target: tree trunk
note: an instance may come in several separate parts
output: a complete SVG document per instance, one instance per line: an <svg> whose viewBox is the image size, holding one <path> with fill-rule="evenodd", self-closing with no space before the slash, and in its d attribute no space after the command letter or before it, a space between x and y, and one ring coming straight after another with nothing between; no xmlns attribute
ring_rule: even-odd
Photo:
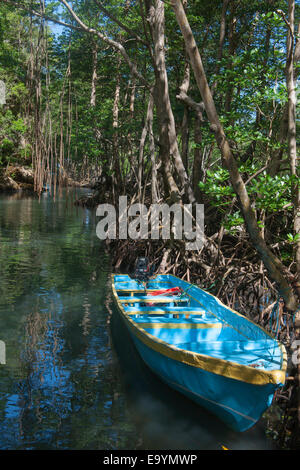
<svg viewBox="0 0 300 470"><path fill-rule="evenodd" d="M287 35L287 52L286 75L286 80L288 95L287 111L288 117L288 151L290 164L291 174L294 178L292 189L292 197L294 208L294 234L299 237L299 239L296 243L295 256L298 278L300 283L300 198L299 178L297 172L297 160L296 137L296 90L294 76L294 26L295 4L295 0L289 0L289 27Z"/></svg>
<svg viewBox="0 0 300 470"><path fill-rule="evenodd" d="M151 92L149 98L148 103L147 112L145 124L142 131L139 148L138 174L138 198L140 203L141 201L142 190L143 182L143 178L144 156L144 148L147 135L150 131L150 123L152 123L153 119L153 96Z"/></svg>
<svg viewBox="0 0 300 470"><path fill-rule="evenodd" d="M189 136L189 109L187 105L184 105L184 113L181 128L181 137L182 141L181 150L183 164L186 170L187 173L188 171L188 156Z"/></svg>
<svg viewBox="0 0 300 470"><path fill-rule="evenodd" d="M195 116L194 131L194 135L195 147L194 151L193 174L193 188L196 198L197 202L200 202L200 192L199 183L203 178L203 155L201 147L202 139L202 134L201 129L202 121L198 115Z"/></svg>
<svg viewBox="0 0 300 470"><path fill-rule="evenodd" d="M193 203L195 199L186 171L184 167L178 147L174 116L172 111L169 94L168 80L165 59L164 30L164 3L160 0L155 0L155 7L151 6L149 10L149 21L152 29L154 44L154 56L155 76L156 78L154 96L158 117L160 133L160 152L164 173L164 179L169 188L170 194L174 195L176 199L181 199L179 189L172 175L170 155L173 156L174 165L179 177L180 182L190 202Z"/></svg>
<svg viewBox="0 0 300 470"><path fill-rule="evenodd" d="M112 164L113 172L113 181L116 187L121 188L121 172L119 158L119 136L118 132L119 122L119 112L120 90L120 70L121 61L119 53L118 61L116 82L115 93L114 97L113 110L113 124L112 122L113 130L113 160Z"/></svg>
<svg viewBox="0 0 300 470"><path fill-rule="evenodd" d="M91 94L90 105L93 107L97 106L96 105L96 89L98 77L97 76L97 69L98 57L97 59L98 51L98 45L96 39L93 43L92 58L92 73L91 90Z"/></svg>
<svg viewBox="0 0 300 470"><path fill-rule="evenodd" d="M234 2L231 2L230 7L231 11L230 13L229 32L228 37L229 35L229 61L228 68L231 69L234 67L232 58L234 57L236 49L236 23L237 19L235 15L235 10L236 6ZM226 113L230 113L234 89L234 86L230 80L227 86L227 90L225 95L225 99L224 108ZM232 118L230 120L232 123Z"/></svg>
<svg viewBox="0 0 300 470"><path fill-rule="evenodd" d="M181 133L182 143L181 150L183 163L187 173L188 171L188 153L189 131L189 106L184 102L184 112L181 129ZM180 92L187 94L189 88L190 80L190 64L186 61L183 81L180 87Z"/></svg>
<svg viewBox="0 0 300 470"><path fill-rule="evenodd" d="M219 44L217 58L217 63L216 67L215 74L218 75L220 70L220 62L222 58L223 54L223 49L225 37L226 27L226 14L229 3L230 0L224 0L223 3L221 16L220 25L220 29ZM211 90L213 95L215 89L217 86L217 78L212 85Z"/></svg>
<svg viewBox="0 0 300 470"><path fill-rule="evenodd" d="M223 164L228 170L233 188L238 198L245 222L248 233L253 244L262 259L271 279L277 284L280 293L284 299L287 309L294 311L297 307L297 302L292 289L283 275L284 270L284 266L281 262L271 251L266 244L260 232L254 212L244 183L239 172L237 165L217 113L214 101L207 80L198 48L180 0L172 0L171 3L173 8L184 39L187 51L189 55L197 84L202 97L210 124L211 130L214 132L217 143L221 153Z"/></svg>
<svg viewBox="0 0 300 470"><path fill-rule="evenodd" d="M286 80L288 95L287 111L288 117L288 151L290 163L291 174L294 179L292 186L292 200L294 208L294 235L299 237L295 244L295 258L297 274L296 280L297 284L297 292L300 300L300 196L299 177L297 171L296 127L296 92L294 74L294 27L295 5L295 0L289 0L288 4L289 24L287 35L287 51L286 74ZM298 363L296 381L297 379L297 434L300 434L300 365ZM295 327L296 339L300 341L300 308L295 314ZM298 359L300 352L300 348L298 345Z"/></svg>

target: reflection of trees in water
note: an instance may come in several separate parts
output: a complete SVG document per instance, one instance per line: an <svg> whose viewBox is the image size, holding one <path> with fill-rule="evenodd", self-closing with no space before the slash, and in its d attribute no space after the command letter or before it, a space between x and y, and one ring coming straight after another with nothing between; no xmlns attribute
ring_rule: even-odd
<svg viewBox="0 0 300 470"><path fill-rule="evenodd" d="M91 244L91 232L94 219L82 209L70 205L72 198L71 193L65 201L55 203L43 194L40 200L29 196L19 200L20 194L13 194L5 198L5 204L1 203L0 220L1 231L0 236L0 263L1 267L0 298L0 305L11 305L21 297L41 285L48 287L64 287L75 274L80 272L85 282L98 263L93 253L99 246L98 239ZM89 236L89 244L85 238ZM73 286L76 290L76 281Z"/></svg>
<svg viewBox="0 0 300 470"><path fill-rule="evenodd" d="M36 298L35 310L27 315L24 327L25 341L21 357L21 363L23 379L17 384L18 430L17 440L24 443L29 442L52 447L59 447L61 442L67 447L73 442L77 448L128 448L135 440L135 430L128 415L115 358L110 350L110 337L108 333L105 316L101 318L98 311L93 311L88 292L83 298L83 303L78 311L72 311L72 316L65 315L62 298L53 292L51 294Z"/></svg>
<svg viewBox="0 0 300 470"><path fill-rule="evenodd" d="M116 360L111 351L109 327L107 321L111 298L105 295L110 293L109 260L107 253L100 253L99 241L94 232L95 223L94 216L78 208L67 207L66 201L54 203L41 196L41 200L29 197L20 201L14 195L1 206L0 219L0 262L2 269L0 281L0 328L10 342L12 353L0 385L0 401L1 421L0 448L66 448L89 449L131 448L136 438L136 431L127 409Z"/></svg>
<svg viewBox="0 0 300 470"><path fill-rule="evenodd" d="M68 413L69 405L72 389L72 384L68 381L69 373L65 370L61 355L63 351L64 343L61 332L63 324L58 311L57 306L53 300L49 300L49 312L44 312L38 298L35 310L27 316L25 327L25 340L24 349L21 356L22 368L25 373L25 378L17 384L20 397L20 436L39 434L41 439L44 431L49 434L49 428L58 432L64 416Z"/></svg>
<svg viewBox="0 0 300 470"><path fill-rule="evenodd" d="M33 376L36 371L36 364L41 364L45 358L42 349L37 349L41 340L44 336L47 328L45 317L37 311L28 315L25 325L25 341L24 350L22 353L22 367L25 376L23 380L19 382L18 387L20 398L19 402L20 408L19 424L20 426L20 437L25 437L26 431L26 419L29 418L30 411L34 405L37 421L42 422L42 418L39 406L39 397L35 397L34 401L32 390L34 388L33 381ZM25 426L22 425L24 421Z"/></svg>
<svg viewBox="0 0 300 470"><path fill-rule="evenodd" d="M88 336L90 331L91 325L91 320L90 316L91 314L90 309L91 305L89 302L87 297L85 295L83 303L84 312L82 321L80 324L80 326L82 326L83 335L86 336Z"/></svg>

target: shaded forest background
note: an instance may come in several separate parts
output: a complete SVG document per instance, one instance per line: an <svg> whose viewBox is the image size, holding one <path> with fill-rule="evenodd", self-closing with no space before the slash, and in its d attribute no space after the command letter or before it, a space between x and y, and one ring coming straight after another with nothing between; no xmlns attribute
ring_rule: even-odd
<svg viewBox="0 0 300 470"><path fill-rule="evenodd" d="M186 252L183 242L177 239L153 241L118 241L114 243L113 262L116 268L128 269L138 253L147 255L162 272L169 272L196 283L218 296L228 305L247 315L272 331L289 347L299 335L300 263L300 213L298 158L296 153L297 117L297 81L300 51L299 30L300 7L293 1L197 0L188 2L151 0L123 1L78 0L74 1L0 0L0 79L6 84L6 104L0 106L0 186L18 189L18 177L32 184L37 195L48 185L54 197L58 188L63 185L90 184L95 190L94 196L78 203L94 206L101 202L117 202L119 195L127 194L132 202L203 203L205 207L205 245L199 252ZM281 424L270 431L282 447L299 445L300 401L300 372L290 365L290 379L278 398L281 408Z"/></svg>

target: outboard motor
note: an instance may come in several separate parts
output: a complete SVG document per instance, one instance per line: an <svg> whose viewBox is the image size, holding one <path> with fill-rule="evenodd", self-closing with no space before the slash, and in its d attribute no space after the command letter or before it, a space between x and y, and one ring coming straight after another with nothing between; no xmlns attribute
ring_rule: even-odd
<svg viewBox="0 0 300 470"><path fill-rule="evenodd" d="M142 282L147 282L152 273L150 271L149 261L147 257L139 257L141 258L137 258L135 265L135 270L132 276L131 277L136 280Z"/></svg>
<svg viewBox="0 0 300 470"><path fill-rule="evenodd" d="M135 263L135 268L133 274L130 275L131 278L139 283L143 284L143 285L146 291L147 285L149 281L155 270L155 266L153 265L150 269L150 264L148 258L146 257L138 257Z"/></svg>

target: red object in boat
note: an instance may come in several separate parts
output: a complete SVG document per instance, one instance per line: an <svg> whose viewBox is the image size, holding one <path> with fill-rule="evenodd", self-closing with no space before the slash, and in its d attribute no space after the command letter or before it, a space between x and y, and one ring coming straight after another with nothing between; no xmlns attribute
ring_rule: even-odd
<svg viewBox="0 0 300 470"><path fill-rule="evenodd" d="M157 290L150 292L148 292L148 295L156 296L157 295L173 295L178 294L182 292L182 289L179 287L175 287L173 288Z"/></svg>

